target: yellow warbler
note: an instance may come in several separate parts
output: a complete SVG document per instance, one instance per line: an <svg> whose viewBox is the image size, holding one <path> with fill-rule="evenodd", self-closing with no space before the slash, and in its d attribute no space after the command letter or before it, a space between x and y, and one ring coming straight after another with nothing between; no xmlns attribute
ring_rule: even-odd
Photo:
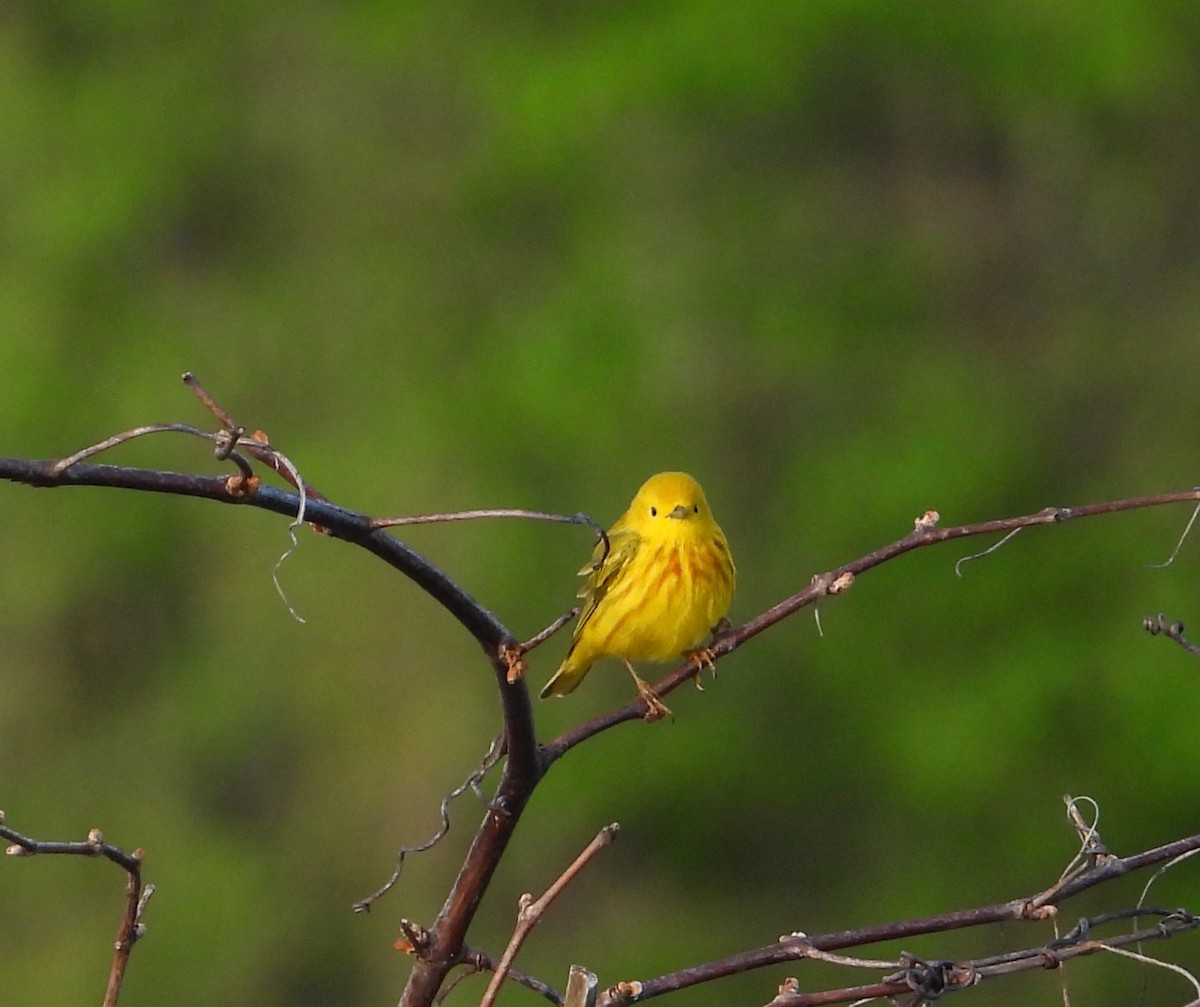
<svg viewBox="0 0 1200 1007"><path fill-rule="evenodd" d="M592 561L579 572L587 578L579 596L585 599L566 658L541 692L541 698L573 692L596 661L609 656L623 660L647 706L646 720L657 720L670 711L635 671L631 661L667 662L696 646L727 614L734 590L735 570L727 540L714 519L699 482L684 472L664 472L653 476L642 485L627 510L608 531L610 550L601 562L603 543L598 545Z"/></svg>

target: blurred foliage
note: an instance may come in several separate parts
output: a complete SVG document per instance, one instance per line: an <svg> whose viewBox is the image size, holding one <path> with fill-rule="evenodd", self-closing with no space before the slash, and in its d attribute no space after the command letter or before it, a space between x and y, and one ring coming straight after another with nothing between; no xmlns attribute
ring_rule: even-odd
<svg viewBox="0 0 1200 1007"><path fill-rule="evenodd" d="M144 421L205 421L176 377L192 368L241 423L266 429L318 487L342 504L382 515L496 505L616 516L647 473L676 466L701 477L740 563L735 618L748 619L831 567L898 537L930 506L951 524L1196 484L1196 374L1200 367L1200 172L1200 6L1184 3L653 3L174 5L53 0L0 10L0 366L3 454L54 457ZM557 765L532 803L469 938L477 948L501 950L521 891L540 891L606 821L624 832L553 909L522 954L522 966L561 985L570 962L586 962L608 982L657 974L776 939L1009 899L1049 885L1075 850L1059 797L1087 792L1101 803L1103 837L1122 854L1194 831L1195 662L1139 628L1148 612L1193 617L1196 544L1160 571L1187 517L1181 508L1028 531L956 579L954 546L903 557L821 606L823 637L804 612L722 661L715 683L674 695L675 723L613 730ZM439 799L476 765L498 725L491 675L478 650L438 608L372 558L307 533L280 575L300 626L274 593L270 570L288 542L279 518L191 501L88 490L40 491L0 489L0 802L12 826L42 838L80 838L96 824L113 843L147 849L147 876L159 886L121 1003L274 1007L395 1002L409 963L391 949L398 919L434 916L482 809L464 797L446 842L409 863L399 887L366 918L348 908L387 877L395 849L432 833ZM121 899L121 879L107 865L49 859L5 864L0 879L0 982L12 1003L79 1004L99 997ZM577 528L500 522L413 529L407 537L526 637L569 606L590 539ZM976 990L971 1003L1059 1004L1063 975L1081 1004L1177 1003L1191 995L1179 977L1111 957ZM544 737L629 696L627 676L613 672L536 711ZM930 956L980 953L1048 941L1051 928L1033 924L910 942L905 949ZM215 470L204 444L164 436L121 449L112 459L182 470ZM672 1003L765 1002L786 973L767 971L678 995ZM1187 864L1157 881L1151 903L1200 906L1196 869ZM1137 902L1140 876L1065 914ZM1194 935L1143 950L1200 968ZM562 653L561 637L534 654L529 676L539 686ZM799 977L807 990L848 980L816 969Z"/></svg>

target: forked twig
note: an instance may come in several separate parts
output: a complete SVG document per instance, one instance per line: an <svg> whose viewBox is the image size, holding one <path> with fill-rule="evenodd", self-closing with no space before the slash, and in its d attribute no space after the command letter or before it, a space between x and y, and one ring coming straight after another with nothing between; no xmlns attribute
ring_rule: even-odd
<svg viewBox="0 0 1200 1007"><path fill-rule="evenodd" d="M569 610L551 623L528 640L520 643L502 643L498 650L498 656L506 668L506 680L509 685L522 677L526 668L525 655L548 639L560 629L578 615L580 609L576 607Z"/></svg>
<svg viewBox="0 0 1200 1007"><path fill-rule="evenodd" d="M126 899L114 947L114 953L102 1007L116 1007L133 946L144 935L145 927L142 918L148 902L154 892L154 886L142 882L141 871L144 855L140 848L128 853L106 842L101 831L96 828L89 831L87 839L81 842L38 841L8 828L4 823L4 813L0 810L0 836L12 843L5 851L8 856L23 857L39 855L68 855L104 858L116 864L126 872Z"/></svg>
<svg viewBox="0 0 1200 1007"><path fill-rule="evenodd" d="M454 987L470 976L485 972L493 972L496 965L486 953L463 946L460 964L465 967L462 972L440 990L433 1000L433 1007L438 1007L449 995ZM565 1007L565 1003L556 990L547 983L516 968L509 966L508 979L522 986L558 1007L561 1003Z"/></svg>
<svg viewBox="0 0 1200 1007"><path fill-rule="evenodd" d="M498 964L480 1003L480 1007L491 1007L520 948L532 930L540 921L543 914L554 900L600 850L611 843L619 832L619 824L614 822L602 828L588 845L541 897L534 901L528 893L521 897L517 923L512 936Z"/></svg>

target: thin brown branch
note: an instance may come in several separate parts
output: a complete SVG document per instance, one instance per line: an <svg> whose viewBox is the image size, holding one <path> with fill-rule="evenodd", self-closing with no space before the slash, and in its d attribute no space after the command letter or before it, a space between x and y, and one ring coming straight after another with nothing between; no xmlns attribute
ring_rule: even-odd
<svg viewBox="0 0 1200 1007"><path fill-rule="evenodd" d="M225 430L245 429L232 419L229 413L224 410L210 395L193 372L187 371L182 375L181 380L197 397L204 406L211 412Z"/></svg>
<svg viewBox="0 0 1200 1007"><path fill-rule="evenodd" d="M717 637L707 649L706 655L713 663L731 653L748 640L796 612L825 598L845 593L861 575L908 552L954 540L997 534L1009 536L1019 529L1061 524L1071 520L1200 500L1200 488L1072 507L1048 507L1034 514L943 528L936 525L937 513L931 511L916 520L912 533L844 565L813 577L809 585L744 623ZM621 723L642 719L644 708L641 699L608 711L570 729L544 747L545 758L552 763L578 744ZM653 685L653 691L661 697L673 691L701 671L699 663L689 659L675 668Z"/></svg>
<svg viewBox="0 0 1200 1007"><path fill-rule="evenodd" d="M0 836L12 844L5 851L8 856L23 857L39 855L57 855L102 857L121 867L126 872L126 895L122 916L114 946L114 953L102 1007L116 1007L133 946L143 936L145 929L142 918L147 904L154 891L154 885L143 885L141 871L144 856L141 848L129 853L106 842L99 828L90 830L87 839L81 842L37 841L4 825L4 813L0 810Z"/></svg>
<svg viewBox="0 0 1200 1007"><path fill-rule="evenodd" d="M521 508L487 508L454 512L374 518L371 522L372 528L378 528L499 518L514 518L589 526L597 535L598 540L607 542L606 530L586 514L581 512L574 515L566 515Z"/></svg>
<svg viewBox="0 0 1200 1007"><path fill-rule="evenodd" d="M506 679L510 684L522 677L526 669L525 654L543 643L579 614L579 608L575 607L569 610L525 642L502 647L498 655L507 667Z"/></svg>
<svg viewBox="0 0 1200 1007"><path fill-rule="evenodd" d="M155 433L182 433L214 441L217 435L191 425L179 423L165 423L139 426L112 436L82 449L53 463L50 469L51 476L57 478L70 468L89 458L135 439Z"/></svg>
<svg viewBox="0 0 1200 1007"><path fill-rule="evenodd" d="M1162 910L1131 910L1129 914L1162 916L1156 925L1102 939L1084 937L1102 921L1084 920L1072 935L1043 945L978 960L927 962L908 955L901 971L876 982L809 993L800 993L796 979L790 978L782 985L779 994L764 1007L810 1007L875 998L915 995L918 1002L931 1002L946 993L964 989L994 978L1041 969L1057 969L1068 960L1147 941L1168 938L1179 932L1200 927L1200 918L1187 914L1169 913Z"/></svg>
<svg viewBox="0 0 1200 1007"><path fill-rule="evenodd" d="M528 640L519 645L522 654L527 653L543 643L578 615L580 611L578 607L573 607L564 613Z"/></svg>
<svg viewBox="0 0 1200 1007"><path fill-rule="evenodd" d="M1177 621L1169 622L1165 614L1161 613L1156 617L1147 616L1143 621L1143 626L1150 635L1154 636L1161 635L1168 639L1172 640L1194 655L1200 656L1200 646L1192 643L1184 636L1184 627L1182 623Z"/></svg>
<svg viewBox="0 0 1200 1007"><path fill-rule="evenodd" d="M1200 833L1127 857L1112 857L1033 896L990 905L914 919L811 936L789 935L771 944L641 982L637 997L639 1001L728 976L810 957L810 948L825 952L1008 921L1040 920L1052 917L1056 906L1085 890L1151 864L1167 861L1190 850L1200 849ZM616 1007L630 1002L630 996L614 987L598 998L599 1007ZM1156 910L1138 909L1147 916Z"/></svg>
<svg viewBox="0 0 1200 1007"><path fill-rule="evenodd" d="M516 925L512 936L495 970L483 997L480 1002L480 1007L491 1007L522 945L554 900L602 848L610 844L616 837L619 831L619 824L614 822L602 828L587 846L545 892L540 898L534 900L527 894L522 896Z"/></svg>
<svg viewBox="0 0 1200 1007"><path fill-rule="evenodd" d="M496 965L487 954L476 949L464 947L461 952L459 965L465 966L465 970L448 983L443 986L433 1001L433 1007L437 1007L446 999L457 984L469 976L493 971ZM549 984L516 968L510 967L507 978L556 1005L563 1003L563 997Z"/></svg>

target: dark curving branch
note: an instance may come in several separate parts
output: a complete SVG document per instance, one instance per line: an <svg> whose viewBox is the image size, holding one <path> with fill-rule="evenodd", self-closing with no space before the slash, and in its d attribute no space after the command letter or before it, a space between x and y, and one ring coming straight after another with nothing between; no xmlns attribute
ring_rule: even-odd
<svg viewBox="0 0 1200 1007"><path fill-rule="evenodd" d="M544 770L535 730L528 689L523 678L511 676L512 662L506 656L521 646L501 622L439 568L385 531L372 528L370 517L319 498L304 500L304 520L325 529L329 534L364 548L404 574L440 604L479 642L489 659L497 683L504 723L505 764L496 792L441 912L429 930L428 945L413 967L402 1003L429 1004L451 968L458 963L466 932L521 815ZM229 504L256 507L294 518L302 505L299 494L259 484L248 488L243 473L233 477L205 476L78 462L65 467L51 460L0 459L0 478L37 487L96 486L189 496Z"/></svg>

